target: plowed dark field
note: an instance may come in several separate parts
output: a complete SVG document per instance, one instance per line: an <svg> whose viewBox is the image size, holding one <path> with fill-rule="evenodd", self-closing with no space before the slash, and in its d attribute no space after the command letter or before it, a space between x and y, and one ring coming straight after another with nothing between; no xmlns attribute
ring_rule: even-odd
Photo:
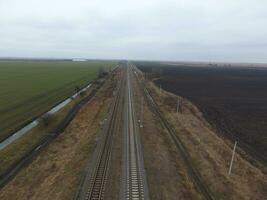
<svg viewBox="0 0 267 200"><path fill-rule="evenodd" d="M237 140L239 145L245 150L265 163L267 159L267 69L262 68L230 67L194 66L181 65L173 66L166 64L143 62L134 63L144 72L146 72L148 77L156 71L160 71L160 78L154 81L157 85L168 91L187 98L200 108L207 120L214 126L221 131L224 135L232 140Z"/></svg>

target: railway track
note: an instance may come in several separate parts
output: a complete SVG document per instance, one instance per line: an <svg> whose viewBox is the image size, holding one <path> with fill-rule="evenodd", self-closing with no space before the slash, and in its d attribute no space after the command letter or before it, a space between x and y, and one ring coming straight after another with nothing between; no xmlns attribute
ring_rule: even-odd
<svg viewBox="0 0 267 200"><path fill-rule="evenodd" d="M122 169L122 177L120 199L122 200L126 199L127 200L145 200L149 199L147 184L145 172L144 168L144 164L138 129L135 113L133 100L134 100L132 92L131 79L131 69L128 65L126 74L127 80L126 84L125 107L125 114L124 118L126 122L124 128L124 147Z"/></svg>
<svg viewBox="0 0 267 200"><path fill-rule="evenodd" d="M150 106L154 111L157 115L160 120L163 127L167 130L175 145L178 151L181 155L187 168L188 172L190 175L196 187L205 199L209 200L213 200L215 199L207 186L203 181L198 171L193 165L190 156L182 142L178 137L174 130L161 112L159 107L152 96L150 94L147 88L141 86L137 76L136 77L139 84L139 85L143 91L143 93L148 102ZM134 71L136 71L140 72L138 69ZM135 65L134 68L136 68Z"/></svg>
<svg viewBox="0 0 267 200"><path fill-rule="evenodd" d="M113 138L116 131L117 124L119 120L118 119L119 116L118 109L121 104L121 88L122 86L119 82L116 93L116 97L111 105L109 115L105 124L103 130L102 140L100 140L97 146L92 159L90 163L91 163L87 168L87 174L83 180L83 184L80 191L78 195L75 199L90 200L100 200L104 199L105 195L105 190L108 177L109 173L110 163L112 151Z"/></svg>

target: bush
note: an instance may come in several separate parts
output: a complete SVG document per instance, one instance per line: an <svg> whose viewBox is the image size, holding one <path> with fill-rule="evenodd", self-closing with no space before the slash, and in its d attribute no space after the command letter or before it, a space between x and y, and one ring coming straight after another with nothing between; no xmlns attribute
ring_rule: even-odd
<svg viewBox="0 0 267 200"><path fill-rule="evenodd" d="M39 121L41 125L43 125L45 127L49 126L51 124L52 120L52 114L47 113L41 116Z"/></svg>
<svg viewBox="0 0 267 200"><path fill-rule="evenodd" d="M82 91L79 93L80 97L84 97L86 95L86 91Z"/></svg>

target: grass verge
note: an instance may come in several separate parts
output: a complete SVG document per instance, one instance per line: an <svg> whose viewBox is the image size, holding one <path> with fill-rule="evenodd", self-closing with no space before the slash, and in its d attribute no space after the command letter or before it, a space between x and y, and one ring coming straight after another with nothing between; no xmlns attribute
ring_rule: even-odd
<svg viewBox="0 0 267 200"><path fill-rule="evenodd" d="M88 90L86 95L82 97L78 97L76 98L64 107L59 111L51 116L51 118L49 124L45 126L43 123L38 124L38 125L20 138L15 141L4 149L0 151L0 176L4 174L4 173L24 156L28 151L36 146L44 138L50 133L60 124L72 107L84 98L89 94L90 90Z"/></svg>

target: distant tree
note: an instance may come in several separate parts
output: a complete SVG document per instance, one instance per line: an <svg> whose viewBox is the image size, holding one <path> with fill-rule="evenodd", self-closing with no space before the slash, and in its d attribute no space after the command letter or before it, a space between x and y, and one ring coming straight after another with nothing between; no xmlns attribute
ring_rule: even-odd
<svg viewBox="0 0 267 200"><path fill-rule="evenodd" d="M98 78L102 78L106 76L106 75L109 73L105 71L103 67L99 67L98 70Z"/></svg>
<svg viewBox="0 0 267 200"><path fill-rule="evenodd" d="M44 126L45 127L49 126L51 124L52 120L52 115L48 113L45 114L40 117L40 124Z"/></svg>
<svg viewBox="0 0 267 200"><path fill-rule="evenodd" d="M77 84L75 87L75 93L79 93L80 89L81 90L79 86Z"/></svg>
<svg viewBox="0 0 267 200"><path fill-rule="evenodd" d="M100 79L103 75L104 71L103 67L99 67L98 70L98 76Z"/></svg>
<svg viewBox="0 0 267 200"><path fill-rule="evenodd" d="M79 93L80 97L84 97L86 93L86 91L83 91Z"/></svg>

